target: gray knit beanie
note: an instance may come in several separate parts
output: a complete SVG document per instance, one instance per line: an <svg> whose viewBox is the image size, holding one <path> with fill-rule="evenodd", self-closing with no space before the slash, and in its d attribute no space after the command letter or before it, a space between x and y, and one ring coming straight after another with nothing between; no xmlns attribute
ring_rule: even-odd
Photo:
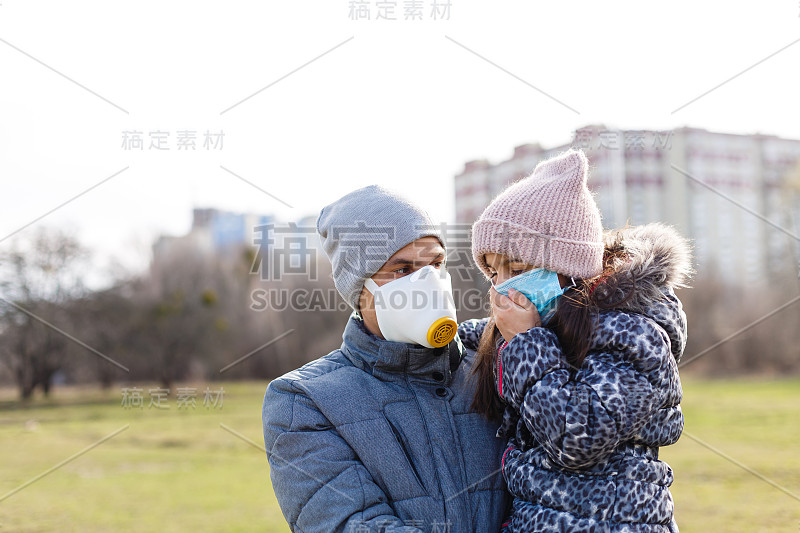
<svg viewBox="0 0 800 533"><path fill-rule="evenodd" d="M371 185L352 192L322 209L317 221L317 229L325 252L332 263L334 283L342 298L358 312L359 299L365 280L373 276L392 255L409 243L426 236L435 236L445 246L438 226L433 223L425 211L397 194L376 185Z"/></svg>

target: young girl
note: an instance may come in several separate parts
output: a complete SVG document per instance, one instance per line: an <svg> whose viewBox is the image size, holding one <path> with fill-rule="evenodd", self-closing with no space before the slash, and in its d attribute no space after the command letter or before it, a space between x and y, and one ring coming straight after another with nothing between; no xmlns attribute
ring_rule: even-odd
<svg viewBox="0 0 800 533"><path fill-rule="evenodd" d="M492 318L467 321L458 328L464 345L477 351L475 372L478 384L472 408L501 423L498 435L509 440L501 465L514 502L503 532L677 532L669 487L674 479L669 465L658 460L659 447L676 443L684 427L680 405L682 391L677 366L686 341L686 317L672 289L683 286L691 267L688 243L669 227L657 224L628 228L603 236L599 212L587 187L587 162L583 152L573 150L538 165L532 175L514 184L493 201L473 226L473 256L481 271L491 280Z"/></svg>

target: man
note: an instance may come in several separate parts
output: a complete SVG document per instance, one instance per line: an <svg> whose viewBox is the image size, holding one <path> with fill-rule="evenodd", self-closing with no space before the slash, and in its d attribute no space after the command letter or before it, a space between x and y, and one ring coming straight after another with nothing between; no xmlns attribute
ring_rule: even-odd
<svg viewBox="0 0 800 533"><path fill-rule="evenodd" d="M424 347L424 338L416 343L390 341L381 329L375 289L425 268L439 272L445 261L444 243L438 230L423 210L379 186L370 186L352 192L322 210L316 224L324 249L331 261L336 289L354 310L346 325L341 348L269 383L263 405L264 437L274 491L292 531L313 532L497 532L506 513L507 495L499 467L504 443L495 436L496 427L470 409L474 386L469 372L474 354L466 352L458 337L438 348Z"/></svg>

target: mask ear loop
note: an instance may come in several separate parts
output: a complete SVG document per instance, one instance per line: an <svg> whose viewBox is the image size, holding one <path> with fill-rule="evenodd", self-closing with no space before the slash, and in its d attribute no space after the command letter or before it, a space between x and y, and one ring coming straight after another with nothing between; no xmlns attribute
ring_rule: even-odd
<svg viewBox="0 0 800 533"><path fill-rule="evenodd" d="M376 291L379 287L375 281L370 277L365 280L364 285L368 292L374 296ZM363 321L363 316L361 312L360 307L356 312Z"/></svg>
<svg viewBox="0 0 800 533"><path fill-rule="evenodd" d="M364 286L373 296L379 287L375 281L374 281L371 277L366 279L364 283Z"/></svg>

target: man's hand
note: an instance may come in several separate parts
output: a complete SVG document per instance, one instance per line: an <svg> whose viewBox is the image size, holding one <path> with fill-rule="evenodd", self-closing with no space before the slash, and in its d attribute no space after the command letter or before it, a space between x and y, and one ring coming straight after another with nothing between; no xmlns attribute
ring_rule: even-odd
<svg viewBox="0 0 800 533"><path fill-rule="evenodd" d="M502 295L491 286L490 295L494 319L501 334L506 341L510 341L517 333L525 332L531 328L541 326L541 319L535 305L529 301L525 295L515 289L509 289L509 296Z"/></svg>

